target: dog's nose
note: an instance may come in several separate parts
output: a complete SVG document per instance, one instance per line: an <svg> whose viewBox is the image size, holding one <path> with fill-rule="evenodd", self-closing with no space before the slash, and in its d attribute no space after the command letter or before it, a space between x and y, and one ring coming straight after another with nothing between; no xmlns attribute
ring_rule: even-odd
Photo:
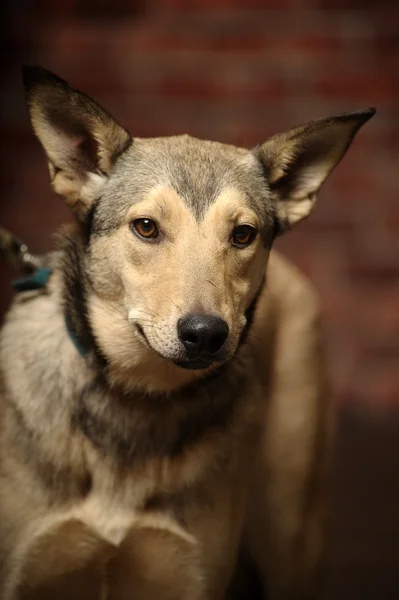
<svg viewBox="0 0 399 600"><path fill-rule="evenodd" d="M218 316L202 314L189 314L184 317L180 318L177 325L179 339L190 353L198 355L203 353L214 354L221 349L227 339L229 331L228 324Z"/></svg>

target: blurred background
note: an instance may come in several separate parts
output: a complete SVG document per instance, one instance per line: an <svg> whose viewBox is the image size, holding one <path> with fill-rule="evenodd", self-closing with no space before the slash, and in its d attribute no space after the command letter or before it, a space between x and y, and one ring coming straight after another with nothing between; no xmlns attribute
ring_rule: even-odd
<svg viewBox="0 0 399 600"><path fill-rule="evenodd" d="M181 133L251 147L270 135L311 119L376 105L378 115L362 129L348 154L329 179L310 218L276 245L311 278L322 299L339 422L333 479L333 537L325 599L355 600L360 599L395 600L399 598L399 81L399 2L350 0L116 0L8 0L0 10L2 75L0 83L1 117L1 190L0 223L20 236L35 253L52 248L52 232L71 217L61 201L51 192L42 151L31 133L24 102L20 72L22 63L39 64L52 70L102 103L135 136L161 136ZM9 281L13 274L0 264L0 309L3 313L11 298Z"/></svg>

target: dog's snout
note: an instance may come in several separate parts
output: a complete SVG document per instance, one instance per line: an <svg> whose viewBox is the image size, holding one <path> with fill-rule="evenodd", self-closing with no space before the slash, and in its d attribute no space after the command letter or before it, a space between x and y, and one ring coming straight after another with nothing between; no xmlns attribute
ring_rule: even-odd
<svg viewBox="0 0 399 600"><path fill-rule="evenodd" d="M198 314L189 314L179 320L177 326L179 339L190 353L195 355L208 354L214 354L220 350L227 339L229 332L228 324L218 316Z"/></svg>

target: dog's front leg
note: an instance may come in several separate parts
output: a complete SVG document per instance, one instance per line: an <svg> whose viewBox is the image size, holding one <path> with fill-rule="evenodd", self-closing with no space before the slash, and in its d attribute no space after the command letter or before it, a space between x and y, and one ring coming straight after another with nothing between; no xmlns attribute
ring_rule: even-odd
<svg viewBox="0 0 399 600"><path fill-rule="evenodd" d="M105 577L105 565L115 550L114 546L102 539L82 522L77 520L68 520L59 525L55 526L48 532L39 537L31 546L18 572L18 581L8 596L12 600L102 600L106 598Z"/></svg>
<svg viewBox="0 0 399 600"><path fill-rule="evenodd" d="M203 585L197 542L188 540L165 529L146 527L132 529L122 543L117 554L110 562L107 569L107 579L110 590L106 600L204 600Z"/></svg>
<svg viewBox="0 0 399 600"><path fill-rule="evenodd" d="M263 585L272 600L315 600L321 597L328 539L329 479L334 423L319 307L308 287L303 283L296 289L287 290L283 281L277 283L275 271L271 270L269 282L279 291L279 312L282 316L278 328L270 394L264 416L264 433L259 449L247 520L247 544L250 555L258 570Z"/></svg>

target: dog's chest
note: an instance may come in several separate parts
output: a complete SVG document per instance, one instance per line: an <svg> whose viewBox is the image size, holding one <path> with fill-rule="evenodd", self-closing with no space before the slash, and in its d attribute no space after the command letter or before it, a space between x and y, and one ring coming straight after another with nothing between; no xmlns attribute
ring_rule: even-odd
<svg viewBox="0 0 399 600"><path fill-rule="evenodd" d="M184 538L190 537L180 519L180 505L182 490L195 486L196 480L203 472L205 464L199 470L197 457L190 453L176 461L154 461L135 469L121 471L112 463L99 458L91 451L88 456L90 469L92 474L92 487L87 496L75 505L69 517L78 519L86 524L102 538L115 545L119 545L125 538L131 529L148 527L168 530Z"/></svg>
<svg viewBox="0 0 399 600"><path fill-rule="evenodd" d="M178 512L183 491L194 490L217 472L221 475L229 463L233 448L238 445L238 440L250 426L253 419L254 385L250 385L246 377L236 376L232 381L214 381L208 386L191 391L191 396L182 395L168 401L138 405L107 401L99 405L95 403L99 389L93 388L83 399L78 423L85 442L88 469L92 478L92 486L86 497L80 501L75 515L112 543L119 544L131 527L140 525L156 516L156 520L165 522L167 528L181 528ZM174 502L177 497L179 506Z"/></svg>
<svg viewBox="0 0 399 600"><path fill-rule="evenodd" d="M124 538L128 531L139 517L140 509L145 501L146 496L150 493L150 486L148 481L138 479L134 486L126 484L118 487L110 486L110 479L105 482L97 482L87 497L75 508L73 516L86 524L102 538L117 546Z"/></svg>

